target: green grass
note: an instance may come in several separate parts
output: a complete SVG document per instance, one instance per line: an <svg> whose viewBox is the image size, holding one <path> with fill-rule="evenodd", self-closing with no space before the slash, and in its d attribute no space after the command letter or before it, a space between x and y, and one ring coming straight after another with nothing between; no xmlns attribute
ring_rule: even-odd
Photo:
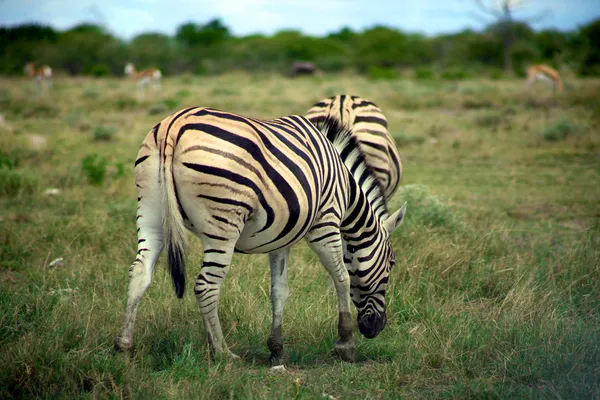
<svg viewBox="0 0 600 400"><path fill-rule="evenodd" d="M598 398L600 391L600 150L599 80L571 81L573 89L558 97L548 92L528 92L522 81L510 80L410 80L374 80L350 75L294 80L268 75L231 74L215 77L167 77L160 92L138 93L134 83L113 79L57 79L53 93L35 96L27 80L0 79L0 112L6 121L0 130L0 398L323 398L323 393L337 398ZM267 256L237 255L223 289L220 312L226 340L243 361L232 363L210 360L199 310L190 288L202 259L200 241L193 239L188 247L188 295L177 301L161 257L151 286L139 309L132 356L113 353L113 342L122 322L128 282L128 269L136 255L136 198L133 163L145 134L177 106L205 105L263 118L302 113L323 97L344 92L373 100L383 109L399 145L404 174L402 186L389 204L393 210L408 200L407 220L393 238L397 261L387 294L388 326L375 340L365 340L355 329L358 363L341 363L332 353L337 321L336 301L316 256L302 243L292 250L289 297L283 324L287 372L273 375L268 368L266 341L270 325L269 274ZM92 140L99 126L117 127L107 140ZM62 256L66 264L50 269L50 261ZM44 195L47 188L60 188L59 196Z"/></svg>

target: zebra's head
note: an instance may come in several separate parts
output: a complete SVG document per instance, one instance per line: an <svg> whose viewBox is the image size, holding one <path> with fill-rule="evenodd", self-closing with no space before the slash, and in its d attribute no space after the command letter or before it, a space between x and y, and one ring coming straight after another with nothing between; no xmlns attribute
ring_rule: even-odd
<svg viewBox="0 0 600 400"><path fill-rule="evenodd" d="M395 263L395 257L391 242L391 233L401 225L406 211L406 202L400 209L379 224L380 228L373 243L365 246L356 246L346 243L345 256L345 262L350 264L349 269L351 277L351 296L358 312L358 325L360 333L367 338L374 338L384 329L387 322L385 300L385 295L389 274Z"/></svg>

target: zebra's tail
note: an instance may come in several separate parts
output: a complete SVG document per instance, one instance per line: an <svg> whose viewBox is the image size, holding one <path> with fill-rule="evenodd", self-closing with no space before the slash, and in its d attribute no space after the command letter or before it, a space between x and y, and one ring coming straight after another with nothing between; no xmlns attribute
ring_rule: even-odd
<svg viewBox="0 0 600 400"><path fill-rule="evenodd" d="M177 297L182 298L185 291L185 253L186 235L182 212L183 212L178 199L173 173L174 138L167 132L165 139L166 145L162 146L164 153L161 157L164 161L161 169L162 173L162 177L161 181L163 188L162 192L164 197L162 203L164 208L163 217L163 229L167 250L167 261Z"/></svg>

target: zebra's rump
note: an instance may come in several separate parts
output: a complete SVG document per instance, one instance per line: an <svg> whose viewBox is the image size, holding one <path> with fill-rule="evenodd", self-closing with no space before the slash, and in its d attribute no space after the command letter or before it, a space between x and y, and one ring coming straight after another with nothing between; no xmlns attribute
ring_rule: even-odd
<svg viewBox="0 0 600 400"><path fill-rule="evenodd" d="M325 99L317 103L307 112L306 117L317 127L328 118L334 118L351 129L362 151L365 155L366 161L384 190L385 196L389 199L393 194L400 183L402 172L402 166L395 142L387 130L387 121L382 111L375 103L357 96L340 95Z"/></svg>

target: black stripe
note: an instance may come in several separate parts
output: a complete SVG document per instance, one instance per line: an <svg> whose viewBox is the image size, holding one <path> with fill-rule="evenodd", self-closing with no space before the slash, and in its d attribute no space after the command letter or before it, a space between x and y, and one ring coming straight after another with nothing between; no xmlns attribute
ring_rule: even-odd
<svg viewBox="0 0 600 400"><path fill-rule="evenodd" d="M227 267L227 264L225 264L214 262L208 261L204 261L202 264L202 268L207 267L212 267L223 268Z"/></svg>
<svg viewBox="0 0 600 400"><path fill-rule="evenodd" d="M376 104L370 101L366 100L362 100L361 102L352 104L352 109L355 109L360 107L371 106L378 107ZM353 100L357 100L354 97L353 95Z"/></svg>
<svg viewBox="0 0 600 400"><path fill-rule="evenodd" d="M355 120L355 124L362 122L376 123L385 127L386 129L388 126L387 122L385 119L373 116L356 116Z"/></svg>
<svg viewBox="0 0 600 400"><path fill-rule="evenodd" d="M256 183L246 177L229 170L206 165L182 162L182 164L186 167L198 172L214 176L221 177L240 185L247 187L253 191L264 209L267 215L266 221L264 227L259 232L264 231L272 225L275 218L275 214L272 208L266 200L260 188L256 184ZM296 207L297 213L299 215L299 207ZM298 218L296 215L296 221Z"/></svg>
<svg viewBox="0 0 600 400"><path fill-rule="evenodd" d="M235 206L239 206L244 208L251 212L253 211L253 208L249 205L243 202L231 199L226 198L222 198L205 195L197 195L198 198L203 198L216 202L224 204L227 204Z"/></svg>
<svg viewBox="0 0 600 400"><path fill-rule="evenodd" d="M144 161L150 157L149 155L145 155L147 156L143 156L139 158L135 161L134 167L136 167L136 166Z"/></svg>
<svg viewBox="0 0 600 400"><path fill-rule="evenodd" d="M227 251L216 249L206 249L208 250L204 250L204 254L214 253L221 254L225 254L226 252Z"/></svg>
<svg viewBox="0 0 600 400"><path fill-rule="evenodd" d="M216 235L209 234L205 232L203 234L207 237L215 240L226 241L227 241L230 239Z"/></svg>
<svg viewBox="0 0 600 400"><path fill-rule="evenodd" d="M332 232L325 234L321 236L310 241L310 243L313 243L321 241L328 238L340 234L337 232Z"/></svg>

